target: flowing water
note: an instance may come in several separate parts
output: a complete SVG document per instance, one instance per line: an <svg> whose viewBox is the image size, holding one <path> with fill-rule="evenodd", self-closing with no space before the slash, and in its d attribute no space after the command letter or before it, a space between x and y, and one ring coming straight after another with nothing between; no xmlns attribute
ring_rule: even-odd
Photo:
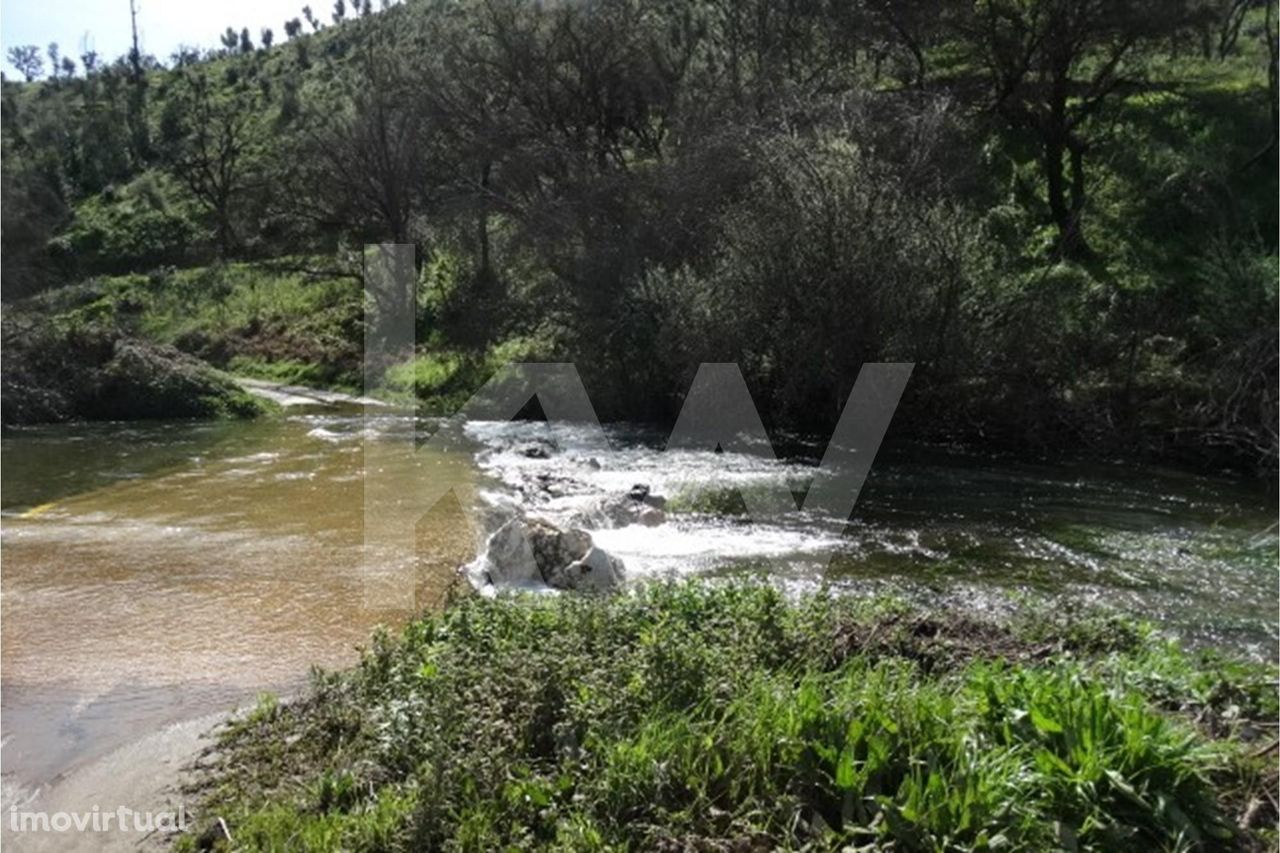
<svg viewBox="0 0 1280 853"><path fill-rule="evenodd" d="M391 414L376 416L296 412L254 424L97 424L29 429L3 438L2 654L3 762L8 784L39 785L165 723L236 707L260 692L295 690L311 667L348 665L378 624L403 622L411 608L438 606L502 514L519 509L562 523L589 526L598 544L624 560L630 580L674 574L764 573L796 588L824 583L861 592L890 588L910 596L985 609L1003 607L1010 594L1104 603L1154 618L1189 637L1265 657L1275 656L1276 602L1276 497L1248 482L1131 466L1016 463L926 448L885 451L876 462L850 523L810 511L754 519L735 513L734 489L786 491L803 496L822 448L795 443L784 461L719 452L661 452L662 436L639 428L611 428L603 445L580 432L548 434L546 424L473 424L465 455L422 449L381 477L394 490L427 480L457 492L420 520L409 500L365 514L365 449L412 434L414 421ZM604 509L638 483L669 501L662 524L615 526ZM386 607L366 595L369 565L410 595ZM366 546L367 525L407 526L414 531L405 547Z"/></svg>

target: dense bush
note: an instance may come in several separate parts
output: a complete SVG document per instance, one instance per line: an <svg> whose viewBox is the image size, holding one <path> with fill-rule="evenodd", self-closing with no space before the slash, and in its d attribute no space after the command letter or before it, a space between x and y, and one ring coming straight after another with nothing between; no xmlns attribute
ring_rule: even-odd
<svg viewBox="0 0 1280 853"><path fill-rule="evenodd" d="M197 244L200 230L184 205L171 199L172 191L164 188L165 180L150 174L125 188L106 192L88 199L78 205L71 226L51 243L50 249L56 260L67 265L79 275L149 270L162 265L179 265L197 259L194 248Z"/></svg>
<svg viewBox="0 0 1280 853"><path fill-rule="evenodd" d="M0 407L5 426L78 420L120 420L173 418L256 417L263 407L229 378L200 361L169 347L131 338L108 326L92 324L52 325L44 318L10 312L5 315L3 357L5 362Z"/></svg>

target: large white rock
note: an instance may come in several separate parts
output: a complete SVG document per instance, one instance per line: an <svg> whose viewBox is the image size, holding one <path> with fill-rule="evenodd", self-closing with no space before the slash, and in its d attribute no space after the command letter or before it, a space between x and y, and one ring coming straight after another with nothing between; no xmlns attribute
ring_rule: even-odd
<svg viewBox="0 0 1280 853"><path fill-rule="evenodd" d="M625 579L625 568L623 562L598 547L592 546L581 559L554 570L545 577L547 583L555 588L577 590L587 590L601 592L615 589L621 586Z"/></svg>
<svg viewBox="0 0 1280 853"><path fill-rule="evenodd" d="M490 582L496 585L524 585L541 581L542 577L527 535L525 521L519 517L509 521L489 537L485 560Z"/></svg>
<svg viewBox="0 0 1280 853"><path fill-rule="evenodd" d="M557 589L604 591L619 588L625 580L625 567L622 561L595 546L588 531L573 528L563 530L544 520L516 518L506 523L490 536L484 561L489 582L496 586L519 586L542 582Z"/></svg>

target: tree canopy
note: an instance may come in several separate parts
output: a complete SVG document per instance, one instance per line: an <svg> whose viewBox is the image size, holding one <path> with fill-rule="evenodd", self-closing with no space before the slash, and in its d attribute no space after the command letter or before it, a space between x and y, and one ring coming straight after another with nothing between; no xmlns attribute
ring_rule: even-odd
<svg viewBox="0 0 1280 853"><path fill-rule="evenodd" d="M532 334L588 365L613 414L639 418L669 415L699 361L739 361L772 422L808 429L829 423L864 360L906 360L919 364L901 416L921 432L982 434L1021 444L1132 442L1145 448L1275 459L1275 353L1276 314L1276 4L1241 0L983 0L974 3L856 0L535 3L530 0L419 0L372 14L372 4L334 2L327 26L310 6L281 24L287 41L228 25L218 49L178 53L171 69L144 55L104 63L90 55L45 82L4 83L5 299L116 270L314 255L340 258L365 242L415 243L423 280L420 331L439 345L477 351ZM8 60L28 82L45 73L40 50L14 47Z"/></svg>

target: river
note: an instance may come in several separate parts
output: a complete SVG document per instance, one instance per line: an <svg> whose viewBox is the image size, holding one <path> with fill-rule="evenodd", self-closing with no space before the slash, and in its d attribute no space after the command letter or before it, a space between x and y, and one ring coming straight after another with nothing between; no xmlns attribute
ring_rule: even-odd
<svg viewBox="0 0 1280 853"><path fill-rule="evenodd" d="M924 600L994 611L1014 596L1106 604L1150 617L1189 638L1258 657L1274 657L1276 636L1276 499L1257 483L1132 465L1018 462L917 446L881 452L850 522L799 512L752 520L724 511L729 488L785 487L803 493L822 447L791 440L783 462L716 452L661 453L663 435L638 427L610 427L608 448L590 447L573 434L546 435L544 424L477 424L468 428L472 451L462 458L424 448L391 474L391 487L430 478L460 495L417 522L411 547L377 551L379 570L409 594L390 607L373 606L366 594L365 446L414 429L409 417L295 410L257 423L171 423L70 425L22 430L3 438L2 712L4 777L10 790L45 785L158 727L242 705L260 692L298 689L311 666L349 665L378 624L402 622L412 608L438 607L504 510L520 507L563 523L591 521L590 507L642 483L669 500L666 522L654 527L596 525L596 542L624 560L631 581L676 574L761 574L798 588L827 585L859 592L887 590ZM531 458L530 442L546 442L547 458ZM376 512L372 524L406 523Z"/></svg>

